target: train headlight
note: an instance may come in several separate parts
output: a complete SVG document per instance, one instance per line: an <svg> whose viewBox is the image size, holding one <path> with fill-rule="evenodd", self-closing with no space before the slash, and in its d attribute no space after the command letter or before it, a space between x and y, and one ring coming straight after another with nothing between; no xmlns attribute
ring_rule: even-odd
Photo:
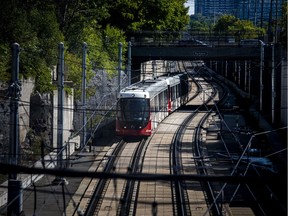
<svg viewBox="0 0 288 216"><path fill-rule="evenodd" d="M142 129L141 125L140 127L139 125L139 129Z"/></svg>
<svg viewBox="0 0 288 216"><path fill-rule="evenodd" d="M128 127L124 126L122 127L125 129Z"/></svg>

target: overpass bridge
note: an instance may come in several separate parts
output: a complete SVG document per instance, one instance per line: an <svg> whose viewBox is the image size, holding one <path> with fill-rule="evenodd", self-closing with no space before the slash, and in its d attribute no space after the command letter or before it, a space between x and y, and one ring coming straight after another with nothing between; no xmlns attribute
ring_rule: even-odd
<svg viewBox="0 0 288 216"><path fill-rule="evenodd" d="M193 60L214 61L218 62L223 61L237 62L244 61L254 62L254 65L260 65L258 70L262 71L264 69L260 67L264 65L265 58L269 58L269 47L264 46L252 45L240 45L237 43L221 43L213 44L199 43L202 42L197 40L198 44L181 43L181 41L175 41L167 43L159 42L150 42L140 43L137 41L131 43L131 48L132 70L131 74L132 78L135 82L140 80L136 77L140 77L141 69L141 63L152 60L166 60L170 61L185 60Z"/></svg>
<svg viewBox="0 0 288 216"><path fill-rule="evenodd" d="M174 46L142 46L132 45L131 49L132 59L133 60L137 59L142 61L151 60L163 59L168 60L224 60L243 60L260 59L261 51L261 47L243 47L237 46L215 47L199 47L187 46L183 47L179 46L180 47Z"/></svg>

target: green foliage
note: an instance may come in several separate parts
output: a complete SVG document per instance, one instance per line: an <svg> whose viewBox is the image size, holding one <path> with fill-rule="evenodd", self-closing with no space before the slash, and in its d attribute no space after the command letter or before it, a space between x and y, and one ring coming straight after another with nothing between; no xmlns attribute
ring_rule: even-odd
<svg viewBox="0 0 288 216"><path fill-rule="evenodd" d="M88 44L88 54L92 68L97 68L95 67L104 68L109 68L109 56L107 52L106 53L104 47L105 45L103 39L102 41L102 36L101 31L97 30L99 29L94 28L95 24L91 23L90 25L86 26L83 30L83 37L84 41Z"/></svg>
<svg viewBox="0 0 288 216"><path fill-rule="evenodd" d="M231 35L238 36L240 40L241 39L253 38L257 38L265 33L265 29L257 27L253 25L252 21L246 20L241 20L237 18L232 15L222 15L218 20L214 27L214 31L216 34Z"/></svg>
<svg viewBox="0 0 288 216"><path fill-rule="evenodd" d="M189 9L184 6L185 0L163 0L159 1L151 0L117 0L113 1L101 0L86 0L72 1L66 0L60 1L48 0L44 1L32 0L15 0L11 1L2 1L0 9L0 46L1 54L0 72L2 80L9 80L11 68L11 46L13 42L19 43L21 48L20 57L20 75L26 78L34 77L36 81L36 90L40 92L50 92L53 88L51 81L51 69L57 64L58 46L59 42L64 42L66 51L65 56L65 72L69 80L73 81L75 85L75 92L76 98L80 98L81 87L82 65L82 41L86 41L88 46L87 61L87 81L92 75L92 70L98 68L104 68L112 76L116 74L118 62L118 50L119 42L122 42L123 46L122 52L124 57L127 50L126 38L125 33L131 30L160 30L177 31L185 28L189 20L187 13ZM122 65L125 66L125 57Z"/></svg>
<svg viewBox="0 0 288 216"><path fill-rule="evenodd" d="M36 68L33 69L35 70L37 75L35 77L35 90L36 90L40 93L51 93L55 88L56 87L52 84L51 77L51 69L46 66L46 62L39 60L38 64L39 68L39 70Z"/></svg>
<svg viewBox="0 0 288 216"><path fill-rule="evenodd" d="M10 79L11 74L10 76L9 70L11 67L10 63L11 61L11 51L10 53L11 48L6 44L0 44L0 57L1 61L0 62L0 73L1 81L8 82Z"/></svg>
<svg viewBox="0 0 288 216"><path fill-rule="evenodd" d="M103 22L102 22L104 26L110 23L126 32L126 31L149 30L160 30L177 31L182 29L186 27L189 22L188 9L184 6L185 0L163 0L159 1L151 0L117 0L112 2L109 8L110 17Z"/></svg>
<svg viewBox="0 0 288 216"><path fill-rule="evenodd" d="M203 16L198 14L194 15L191 15L190 18L190 26L189 24L190 31L199 32L209 32L211 30L212 22L210 18L208 17Z"/></svg>
<svg viewBox="0 0 288 216"><path fill-rule="evenodd" d="M223 33L223 32L227 33L229 32L229 28L230 28L235 25L235 24L239 19L232 15L224 15L220 17L215 25L213 29L215 32L219 32Z"/></svg>
<svg viewBox="0 0 288 216"><path fill-rule="evenodd" d="M38 1L14 1L6 1L0 11L0 24L0 30L4 33L0 35L1 44L11 44L15 42L19 43L21 48L20 57L20 75L25 78L34 77L38 83L36 83L36 90L42 92L51 91L51 84L46 82L51 79L51 71L47 69L57 62L57 46L56 42L63 39L62 33L59 30L59 26L55 14L55 10L46 2L40 5ZM4 73L5 69L0 68L2 73Z"/></svg>
<svg viewBox="0 0 288 216"><path fill-rule="evenodd" d="M121 42L123 46L123 53L125 53L127 48L126 39L124 35L124 32L112 26L108 25L107 25L103 32L103 41L105 41L105 43L104 47L106 48L106 52L108 53L110 58L113 62L117 62L118 60L118 52L119 42Z"/></svg>
<svg viewBox="0 0 288 216"><path fill-rule="evenodd" d="M51 6L51 11L47 9L42 11L36 9L32 9L30 13L30 22L35 24L32 26L33 30L33 31L37 32L37 36L39 43L37 47L39 58L44 59L48 67L49 66L54 65L58 62L56 57L57 53L57 45L60 41L64 41L64 39L63 35L59 30L59 25L57 22L56 16L54 12L52 12L56 10L52 7Z"/></svg>
<svg viewBox="0 0 288 216"><path fill-rule="evenodd" d="M83 29L83 40L87 43L86 72L86 78L88 84L92 77L94 72L96 68L102 68L106 70L110 76L114 76L117 72L118 56L118 49L119 41L123 41L123 53L125 53L126 49L125 37L123 32L116 28L108 25L105 30L100 30L93 27L96 26L95 20L94 22L92 22ZM65 59L70 66L67 66L68 78L69 80L73 81L75 89L74 91L74 95L76 99L81 99L82 73L81 65L82 60L82 56L74 54L67 52L65 55ZM87 97L91 96L95 94L94 89L87 87Z"/></svg>
<svg viewBox="0 0 288 216"><path fill-rule="evenodd" d="M81 57L76 55L69 52L66 52L64 56L65 60L65 79L73 82L74 92L74 96L76 100L80 100L81 99L82 85L82 61ZM90 68L88 64L88 67L86 67L86 74L87 80L91 79L92 74L91 73L91 66Z"/></svg>

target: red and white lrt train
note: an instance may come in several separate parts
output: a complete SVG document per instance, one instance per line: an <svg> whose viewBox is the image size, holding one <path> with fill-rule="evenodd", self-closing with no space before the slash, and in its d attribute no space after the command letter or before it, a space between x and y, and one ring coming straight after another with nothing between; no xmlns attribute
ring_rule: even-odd
<svg viewBox="0 0 288 216"><path fill-rule="evenodd" d="M162 120L175 110L186 103L187 103L188 99L189 85L187 73L176 74L178 75L158 77L157 79L145 80L135 83L121 90L119 95L119 99L117 105L116 130L116 135L125 137L134 136L150 136L152 132Z"/></svg>

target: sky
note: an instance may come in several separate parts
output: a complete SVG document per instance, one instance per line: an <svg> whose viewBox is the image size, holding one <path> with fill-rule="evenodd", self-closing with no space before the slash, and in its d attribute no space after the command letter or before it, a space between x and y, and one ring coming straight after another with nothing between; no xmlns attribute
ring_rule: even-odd
<svg viewBox="0 0 288 216"><path fill-rule="evenodd" d="M187 0L187 3L186 1L185 6L188 7L189 5L189 9L188 13L189 15L194 14L194 0Z"/></svg>

